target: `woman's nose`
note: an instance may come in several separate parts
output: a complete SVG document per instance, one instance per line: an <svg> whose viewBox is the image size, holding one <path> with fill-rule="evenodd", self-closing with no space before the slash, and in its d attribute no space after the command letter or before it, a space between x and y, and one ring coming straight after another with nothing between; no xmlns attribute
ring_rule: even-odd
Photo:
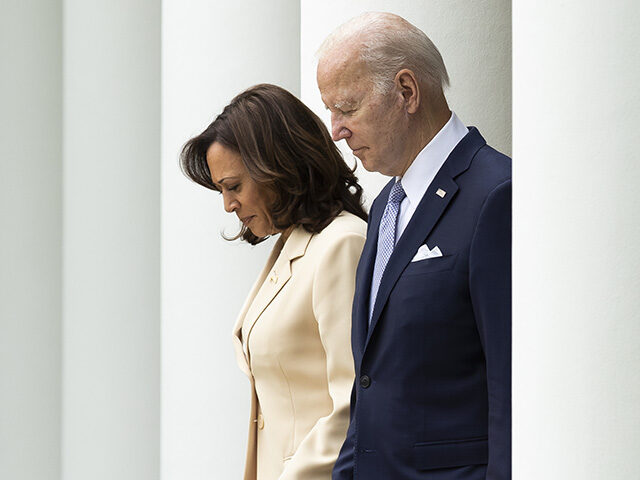
<svg viewBox="0 0 640 480"><path fill-rule="evenodd" d="M239 203L237 200L229 195L223 195L224 207L224 208L226 212L231 213L238 209Z"/></svg>

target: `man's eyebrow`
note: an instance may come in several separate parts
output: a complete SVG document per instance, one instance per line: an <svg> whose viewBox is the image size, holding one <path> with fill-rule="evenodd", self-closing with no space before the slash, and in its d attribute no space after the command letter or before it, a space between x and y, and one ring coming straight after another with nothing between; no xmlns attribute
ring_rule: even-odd
<svg viewBox="0 0 640 480"><path fill-rule="evenodd" d="M338 110L341 110L345 108L349 108L350 109L355 108L356 104L356 102L349 100L345 100L347 101L338 101L333 104L332 107ZM325 109L327 110L331 110L331 107L330 107L325 104Z"/></svg>
<svg viewBox="0 0 640 480"><path fill-rule="evenodd" d="M344 100L346 101L337 102L334 104L335 108L340 109L348 108L350 109L355 107L356 103L355 101L349 100Z"/></svg>

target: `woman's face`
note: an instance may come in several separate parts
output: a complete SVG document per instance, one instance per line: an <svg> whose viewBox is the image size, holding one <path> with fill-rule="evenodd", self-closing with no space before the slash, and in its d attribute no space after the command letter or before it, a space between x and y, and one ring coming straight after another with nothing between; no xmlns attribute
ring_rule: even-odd
<svg viewBox="0 0 640 480"><path fill-rule="evenodd" d="M212 180L222 194L225 210L230 213L234 212L245 226L257 237L263 237L276 233L271 221L268 207L269 201L268 192L261 188L249 175L242 162L240 154L214 141L208 149L206 157Z"/></svg>

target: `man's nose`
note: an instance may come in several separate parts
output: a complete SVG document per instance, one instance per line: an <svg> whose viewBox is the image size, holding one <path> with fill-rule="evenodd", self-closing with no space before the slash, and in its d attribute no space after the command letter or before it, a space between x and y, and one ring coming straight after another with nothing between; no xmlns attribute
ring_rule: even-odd
<svg viewBox="0 0 640 480"><path fill-rule="evenodd" d="M351 135L351 131L344 125L342 121L338 121L337 119L332 118L332 138L334 141L338 141L342 139L349 138Z"/></svg>

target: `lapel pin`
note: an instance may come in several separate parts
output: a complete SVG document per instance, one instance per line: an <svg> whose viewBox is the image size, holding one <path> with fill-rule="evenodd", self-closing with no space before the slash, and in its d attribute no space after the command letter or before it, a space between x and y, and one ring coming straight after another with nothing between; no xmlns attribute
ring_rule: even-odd
<svg viewBox="0 0 640 480"><path fill-rule="evenodd" d="M273 270L271 275L269 279L271 283L277 283L277 278L278 280L277 274L275 270Z"/></svg>
<svg viewBox="0 0 640 480"><path fill-rule="evenodd" d="M446 194L447 193L443 190L439 188L436 192L436 194L442 198L444 198Z"/></svg>

